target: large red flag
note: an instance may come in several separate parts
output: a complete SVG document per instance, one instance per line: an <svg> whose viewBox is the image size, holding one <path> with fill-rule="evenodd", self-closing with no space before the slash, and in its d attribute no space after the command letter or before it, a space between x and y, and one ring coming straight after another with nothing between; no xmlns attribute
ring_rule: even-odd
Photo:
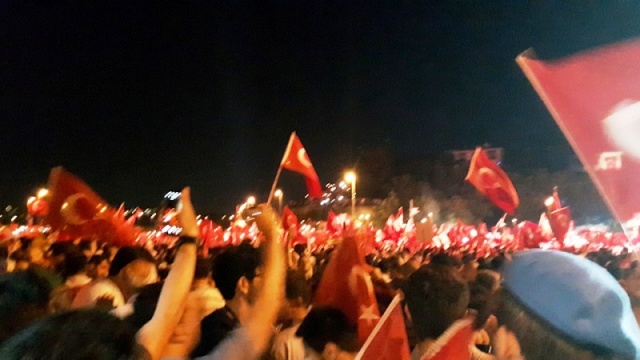
<svg viewBox="0 0 640 360"><path fill-rule="evenodd" d="M367 271L368 267L365 262L364 257L358 245L356 238L350 236L344 238L342 243L332 256L319 283L314 300L315 304L335 307L343 311L352 324L357 325L360 344L364 343L378 322L380 316L371 279Z"/></svg>
<svg viewBox="0 0 640 360"><path fill-rule="evenodd" d="M317 174L308 156L306 151L297 135L294 131L291 136L280 165L281 167L304 175L307 188L310 197L315 198L322 198L322 188Z"/></svg>
<svg viewBox="0 0 640 360"><path fill-rule="evenodd" d="M640 41L636 40L605 47L576 55L562 60L549 62L532 59L529 53L522 53L516 60L540 96L583 164L618 221L624 223L640 214L640 191L637 191L640 174L640 93Z"/></svg>
<svg viewBox="0 0 640 360"><path fill-rule="evenodd" d="M49 192L50 210L44 222L51 226L53 230L56 230L73 237L98 237L105 241L119 245L132 244L135 240L138 234L132 226L128 226L123 218L118 217L117 212L85 183L79 178L60 167L56 167L51 171L48 184Z"/></svg>
<svg viewBox="0 0 640 360"><path fill-rule="evenodd" d="M411 358L408 340L405 325L400 296L396 295L371 334L357 355L355 360L408 360Z"/></svg>
<svg viewBox="0 0 640 360"><path fill-rule="evenodd" d="M516 190L508 176L497 164L490 160L482 148L478 147L474 153L471 161L469 170L465 179L471 183L480 193L491 201L495 205L507 213L512 215L519 204L519 198Z"/></svg>

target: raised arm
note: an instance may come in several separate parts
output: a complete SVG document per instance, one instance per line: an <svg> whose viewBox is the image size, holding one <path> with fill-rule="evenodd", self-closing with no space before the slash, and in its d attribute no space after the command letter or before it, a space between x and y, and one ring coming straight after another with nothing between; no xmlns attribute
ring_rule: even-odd
<svg viewBox="0 0 640 360"><path fill-rule="evenodd" d="M246 329L247 333L254 343L255 357L263 353L267 347L270 339L273 335L273 326L276 320L284 295L286 268L285 259L285 251L282 244L283 237L281 221L271 206L264 205L260 206L261 213L256 220L258 227L264 234L266 239L264 253L264 283L255 303L252 307L248 322L243 325Z"/></svg>
<svg viewBox="0 0 640 360"><path fill-rule="evenodd" d="M180 320L188 294L192 285L195 269L197 245L188 238L196 239L199 235L196 217L190 198L190 189L185 187L182 191L181 208L178 213L178 219L183 230L174 262L162 288L156 309L151 320L142 327L137 334L139 343L144 346L151 356L152 360L160 359L163 351Z"/></svg>

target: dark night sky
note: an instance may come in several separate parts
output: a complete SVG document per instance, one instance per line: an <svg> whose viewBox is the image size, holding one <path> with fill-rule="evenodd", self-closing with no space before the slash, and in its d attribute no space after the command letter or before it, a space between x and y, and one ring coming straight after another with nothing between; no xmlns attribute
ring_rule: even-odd
<svg viewBox="0 0 640 360"><path fill-rule="evenodd" d="M155 205L166 190L190 184L200 208L227 210L249 193L267 194L290 132L297 130L322 180L332 181L367 148L384 145L402 157L473 147L486 143L506 148L506 165L513 169L566 166L572 157L571 149L513 59L517 54L532 46L541 58L555 58L593 47L640 36L640 1L459 1L345 1L157 1L41 1L0 1L0 204L22 202L35 187L45 182L50 168L61 164L80 176L113 204ZM284 180L300 186L290 191L301 192L303 181L290 174Z"/></svg>

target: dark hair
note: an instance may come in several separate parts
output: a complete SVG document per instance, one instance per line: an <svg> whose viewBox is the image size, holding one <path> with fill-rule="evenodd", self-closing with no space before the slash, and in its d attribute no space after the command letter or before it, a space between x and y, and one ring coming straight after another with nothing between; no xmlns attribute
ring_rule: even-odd
<svg viewBox="0 0 640 360"><path fill-rule="evenodd" d="M134 309L132 314L126 319L135 329L139 329L151 319L156 309L163 284L161 281L157 283L151 284L144 286L136 296L133 306Z"/></svg>
<svg viewBox="0 0 640 360"><path fill-rule="evenodd" d="M325 306L321 306L312 308L298 328L295 335L302 338L306 344L318 353L322 353L327 343L331 342L334 343L341 349L348 352L353 352L358 351L359 347L356 327L350 324L343 312L336 308Z"/></svg>
<svg viewBox="0 0 640 360"><path fill-rule="evenodd" d="M10 337L35 320L46 315L48 307L49 295L51 288L47 281L32 271L26 270L0 275L0 343Z"/></svg>
<svg viewBox="0 0 640 360"><path fill-rule="evenodd" d="M114 257L109 270L109 276L114 276L118 274L125 266L132 262L136 260L142 260L154 263L155 262L151 254L145 249L141 247L137 246L127 246L119 249Z"/></svg>
<svg viewBox="0 0 640 360"><path fill-rule="evenodd" d="M70 252L73 251L77 251L78 249L76 246L69 242L57 242L50 245L49 249L49 253L50 251L51 256L56 256L65 255Z"/></svg>
<svg viewBox="0 0 640 360"><path fill-rule="evenodd" d="M4 360L35 359L66 360L82 360L86 359L105 360L136 360L148 357L148 353L137 343L135 330L124 321L110 314L95 310L76 310L57 314L44 318L25 329L4 344L0 349L0 357Z"/></svg>
<svg viewBox="0 0 640 360"><path fill-rule="evenodd" d="M454 273L445 267L428 265L421 267L410 276L405 290L406 299L417 334L421 341L428 338L436 339L454 322L464 316L469 302L469 290L467 284Z"/></svg>
<svg viewBox="0 0 640 360"><path fill-rule="evenodd" d="M71 276L75 275L79 273L85 269L87 264L87 258L82 252L78 251L73 251L66 254L62 270L62 275L65 279Z"/></svg>
<svg viewBox="0 0 640 360"><path fill-rule="evenodd" d="M94 240L88 239L81 239L81 240L78 245L78 247L81 251L85 250L89 250L91 249L91 245L93 241Z"/></svg>
<svg viewBox="0 0 640 360"><path fill-rule="evenodd" d="M286 276L286 282L285 295L286 299L291 300L296 300L301 299L302 303L301 305L309 305L311 302L312 293L311 295L311 287L305 277L301 272L293 270L288 270Z"/></svg>
<svg viewBox="0 0 640 360"><path fill-rule="evenodd" d="M528 360L565 359L594 359L604 360L625 359L625 357L612 354L609 350L592 345L582 345L555 331L549 323L529 312L523 304L504 287L499 292L499 303L495 314L498 319L499 324L504 326L514 333L519 343L522 355Z"/></svg>
<svg viewBox="0 0 640 360"><path fill-rule="evenodd" d="M94 255L89 259L87 263L91 265L98 265L104 261L110 262L109 261L109 256L106 254L105 253L98 255Z"/></svg>
<svg viewBox="0 0 640 360"><path fill-rule="evenodd" d="M214 260L212 276L215 282L217 287L225 300L229 300L234 297L237 284L241 277L246 277L249 281L253 280L256 275L257 270L260 265L260 254L258 250L249 245L242 244L235 248L231 248L217 255Z"/></svg>
<svg viewBox="0 0 640 360"><path fill-rule="evenodd" d="M8 246L4 245L0 245L0 259L7 259L9 255L8 248Z"/></svg>
<svg viewBox="0 0 640 360"><path fill-rule="evenodd" d="M298 255L302 256L307 247L307 245L306 244L302 244L298 243L293 246L293 251L297 253Z"/></svg>
<svg viewBox="0 0 640 360"><path fill-rule="evenodd" d="M212 262L210 258L198 258L196 262L195 272L194 275L194 279L204 279L210 276L212 271Z"/></svg>

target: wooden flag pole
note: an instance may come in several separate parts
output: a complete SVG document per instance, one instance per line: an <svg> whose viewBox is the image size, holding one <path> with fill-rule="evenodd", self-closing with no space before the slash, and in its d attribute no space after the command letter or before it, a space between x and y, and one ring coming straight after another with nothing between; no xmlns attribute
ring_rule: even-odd
<svg viewBox="0 0 640 360"><path fill-rule="evenodd" d="M270 205L271 202L280 176L282 170L282 166L279 166L279 167L270 191L267 203L267 205Z"/></svg>

